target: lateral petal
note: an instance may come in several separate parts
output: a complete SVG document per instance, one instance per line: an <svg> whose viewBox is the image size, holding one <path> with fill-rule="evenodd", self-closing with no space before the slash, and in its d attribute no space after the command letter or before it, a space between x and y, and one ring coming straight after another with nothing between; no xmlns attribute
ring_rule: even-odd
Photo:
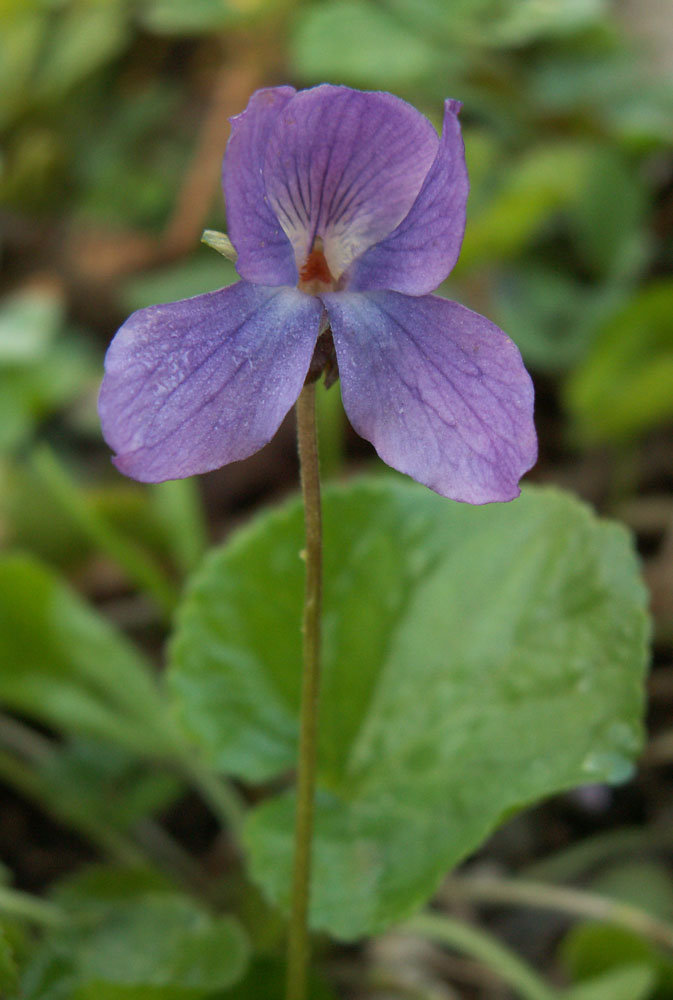
<svg viewBox="0 0 673 1000"><path fill-rule="evenodd" d="M258 90L252 96L245 111L231 119L232 132L225 151L222 172L223 187L226 203L228 233L238 253L237 270L244 279L267 285L296 285L298 278L293 249L266 197L263 175L263 166L269 138L278 117L295 93L294 87L284 86Z"/></svg>
<svg viewBox="0 0 673 1000"><path fill-rule="evenodd" d="M153 306L134 313L118 331L107 352L98 406L105 439L116 453L115 464L125 474L144 482L159 482L205 472L253 454L271 439L301 390L310 363L322 312L321 302L292 289L267 287L242 281L224 289L166 305Z"/></svg>
<svg viewBox="0 0 673 1000"><path fill-rule="evenodd" d="M519 495L518 480L536 461L536 437L533 422L533 386L515 345L496 325L464 307L436 296L410 297L394 292L332 293L321 296L328 312L337 353L345 409L355 430L373 444L383 461L447 497L474 504L511 500Z"/></svg>
<svg viewBox="0 0 673 1000"><path fill-rule="evenodd" d="M407 215L387 238L368 249L353 265L348 285L349 291L391 289L411 295L424 295L436 289L452 270L459 256L465 228L466 206L469 187L463 143L458 118L461 102L446 100L443 129L438 152L415 201Z"/></svg>

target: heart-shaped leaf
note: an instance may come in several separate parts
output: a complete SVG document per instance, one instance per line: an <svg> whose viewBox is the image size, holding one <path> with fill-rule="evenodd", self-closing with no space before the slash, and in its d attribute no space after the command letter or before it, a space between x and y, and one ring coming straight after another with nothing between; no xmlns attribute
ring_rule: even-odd
<svg viewBox="0 0 673 1000"><path fill-rule="evenodd" d="M626 530L597 519L585 505L555 490L531 490L515 503L477 507L451 503L411 483L380 480L328 490L324 499L325 541L324 632L312 924L347 940L381 929L428 900L445 871L478 846L506 814L553 793L583 783L626 779L641 739L642 683L648 630L644 591ZM301 507L293 502L280 511L264 515L208 559L193 584L181 612L172 651L171 683L184 721L217 768L253 782L278 777L293 767L297 742L303 584ZM291 870L294 796L289 790L255 807L247 823L246 840L253 875L275 902L287 905Z"/></svg>

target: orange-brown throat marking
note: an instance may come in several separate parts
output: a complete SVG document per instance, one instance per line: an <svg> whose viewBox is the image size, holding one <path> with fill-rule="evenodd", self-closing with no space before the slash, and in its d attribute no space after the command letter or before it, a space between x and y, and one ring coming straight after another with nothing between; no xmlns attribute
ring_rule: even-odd
<svg viewBox="0 0 673 1000"><path fill-rule="evenodd" d="M322 292L333 291L335 287L335 281L329 269L323 250L323 244L320 237L316 237L313 246L300 270L298 288L307 294L316 295Z"/></svg>

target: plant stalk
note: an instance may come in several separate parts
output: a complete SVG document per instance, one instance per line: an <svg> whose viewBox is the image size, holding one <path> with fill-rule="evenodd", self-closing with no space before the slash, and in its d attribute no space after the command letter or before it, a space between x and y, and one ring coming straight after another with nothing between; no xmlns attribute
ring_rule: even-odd
<svg viewBox="0 0 673 1000"><path fill-rule="evenodd" d="M468 877L454 876L445 882L446 898L463 899L487 905L513 904L564 913L574 918L582 918L610 923L630 930L669 950L673 950L673 925L653 916L641 908L619 900L581 889L519 879L508 879L482 876Z"/></svg>
<svg viewBox="0 0 673 1000"><path fill-rule="evenodd" d="M517 994L523 1000L560 1000L560 994L541 979L537 973L512 952L486 932L443 914L435 913L423 913L415 916L400 928L404 932L415 934L451 947L470 955L497 973Z"/></svg>
<svg viewBox="0 0 673 1000"><path fill-rule="evenodd" d="M305 521L305 595L303 625L303 673L301 697L294 863L291 908L288 939L287 1000L306 1000L310 951L308 925L318 723L321 633L322 539L320 481L315 406L315 382L304 386L296 405L298 448Z"/></svg>
<svg viewBox="0 0 673 1000"><path fill-rule="evenodd" d="M45 900L27 893L4 886L0 886L0 913L11 918L15 917L46 926L58 927L67 924L67 918L60 908Z"/></svg>

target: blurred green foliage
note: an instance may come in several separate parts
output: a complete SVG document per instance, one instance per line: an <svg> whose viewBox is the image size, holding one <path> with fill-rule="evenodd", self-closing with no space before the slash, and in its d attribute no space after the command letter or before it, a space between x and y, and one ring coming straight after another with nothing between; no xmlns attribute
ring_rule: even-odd
<svg viewBox="0 0 673 1000"><path fill-rule="evenodd" d="M673 417L673 281L668 280L647 285L630 297L627 302L599 326L595 340L582 365L573 374L567 384L568 405L577 422L579 432L589 442L628 439Z"/></svg>
<svg viewBox="0 0 673 1000"><path fill-rule="evenodd" d="M35 425L65 407L69 409L69 420L77 420L76 402L88 389L95 386L99 371L97 354L76 329L67 327L65 300L62 293L48 287L37 286L7 296L0 304L0 456L11 454L30 440Z"/></svg>
<svg viewBox="0 0 673 1000"><path fill-rule="evenodd" d="M54 897L73 923L51 933L34 954L20 981L21 1000L138 1000L197 1000L220 992L242 977L248 963L248 943L239 923L230 917L215 917L186 894L180 894L150 871L98 868L79 874L58 887Z"/></svg>

